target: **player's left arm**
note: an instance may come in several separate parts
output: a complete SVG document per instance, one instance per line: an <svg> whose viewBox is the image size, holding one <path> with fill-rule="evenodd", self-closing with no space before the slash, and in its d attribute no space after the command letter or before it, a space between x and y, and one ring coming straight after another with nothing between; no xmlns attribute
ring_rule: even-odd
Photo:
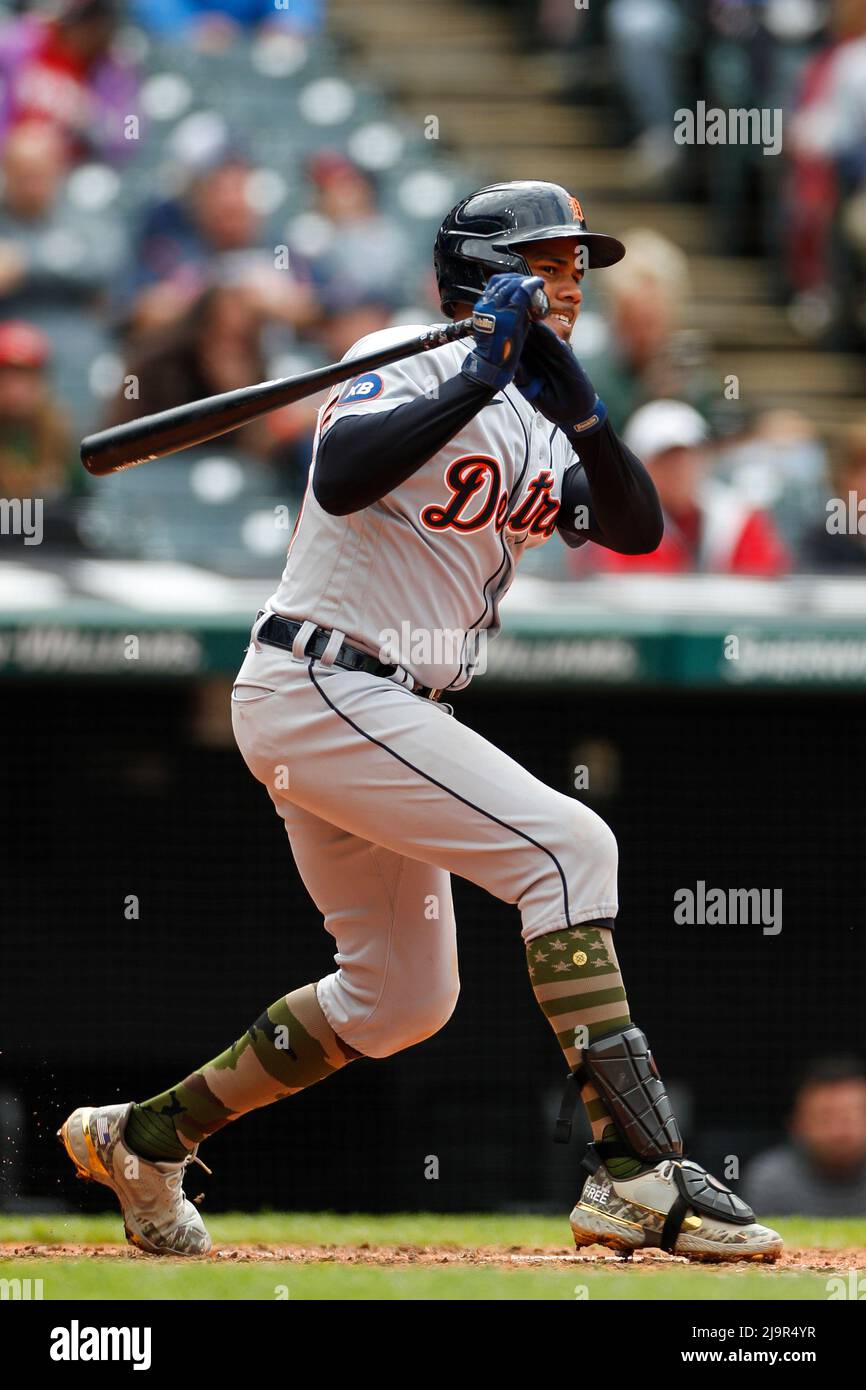
<svg viewBox="0 0 866 1390"><path fill-rule="evenodd" d="M663 537L663 516L654 484L639 459L619 438L607 417L607 412L573 351L542 323L531 324L523 348L515 384L559 430L576 457L573 465L565 469L557 528L568 546L576 547L589 540L621 553L641 554L655 550Z"/></svg>

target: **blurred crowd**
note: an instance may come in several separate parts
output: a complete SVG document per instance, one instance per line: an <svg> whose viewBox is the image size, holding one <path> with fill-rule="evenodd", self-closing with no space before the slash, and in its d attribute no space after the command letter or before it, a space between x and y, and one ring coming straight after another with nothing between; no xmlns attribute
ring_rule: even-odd
<svg viewBox="0 0 866 1390"><path fill-rule="evenodd" d="M396 314L432 319L430 262L416 253L420 229L382 202L383 177L400 158L400 129L368 120L348 82L326 76L333 63L321 30L325 9L320 0L219 0L57 0L53 5L12 6L0 12L0 496L41 498L53 505L46 543L168 554L202 542L189 528L160 549L103 483L95 490L77 458L81 434L189 400L334 361L361 335L389 325ZM216 489L220 502L240 495L296 499L304 488L319 397L311 397L219 440L219 454L235 462ZM171 481L171 465L143 480L146 491ZM345 150L351 130L364 136L357 159ZM422 243L430 245L437 220L430 205ZM199 498L213 501L212 470ZM114 506L100 512L96 496L110 496ZM129 495L140 513L139 489Z"/></svg>
<svg viewBox="0 0 866 1390"><path fill-rule="evenodd" d="M360 336L391 324L439 319L429 255L436 223L464 189L439 177L424 141L415 166L400 162L401 132L375 93L365 114L322 30L326 0L127 0L56 0L52 6L0 8L0 496L42 498L53 505L45 542L143 554L172 554L168 540L144 529L143 493L174 477L168 460L126 489L137 514L123 514L122 492L88 478L76 457L81 434L182 402L334 361ZM770 0L616 0L581 11L569 0L516 5L536 42L575 59L602 46L639 181L655 195L693 196L702 164L671 136L671 93L686 102L703 90L721 104L777 104L793 117L783 162L732 146L702 195L715 204L722 249L769 252L805 328L825 336L863 333L859 294L866 255L866 107L857 78L866 60L866 4L833 0L777 5ZM629 255L605 275L604 296L578 328L581 355L616 427L653 472L667 517L665 541L653 557L619 557L592 546L560 556L564 573L611 568L779 575L794 569L866 571L866 539L854 525L836 535L825 520L828 496L845 498L849 518L866 509L866 417L828 444L798 411L722 412L706 367L707 345L689 325L690 279L687 255L657 232L637 226L623 233ZM201 503L241 496L296 501L304 488L319 397L311 397L219 440L222 471L199 473ZM208 553L205 520L196 532L191 506L171 546L194 559ZM162 531L179 522L174 505Z"/></svg>
<svg viewBox="0 0 866 1390"><path fill-rule="evenodd" d="M775 274L775 288L805 336L837 345L863 344L866 333L866 8L861 0L609 0L578 7L570 0L501 0L522 15L527 34L538 45L562 55L564 82L575 101L596 100L601 82L620 117L619 137L629 147L626 182L637 194L700 196L713 208L717 250L768 255ZM702 104L707 110L756 109L780 113L780 156L768 157L756 141L719 142L708 162L703 146L677 142L675 112Z"/></svg>
<svg viewBox="0 0 866 1390"><path fill-rule="evenodd" d="M709 207L715 253L764 257L768 293L786 308L788 321L806 346L866 353L866 3L862 0L607 0L603 5L575 6L571 0L501 0L520 18L526 40L559 60L563 91L576 102L602 102L619 117L616 135L626 150L624 183L633 199L698 200ZM866 415L823 439L805 414L792 410L731 410L704 366L711 344L692 328L688 257L655 232L638 228L622 234L629 251L624 262L605 274L606 309L599 350L581 354L616 426L650 467L666 513L665 540L651 557L623 557L589 548L571 554L570 569L683 570L775 575L793 570L854 572L866 569ZM677 111L763 111L779 133L778 155L767 156L760 142L730 139L713 147L677 140Z"/></svg>

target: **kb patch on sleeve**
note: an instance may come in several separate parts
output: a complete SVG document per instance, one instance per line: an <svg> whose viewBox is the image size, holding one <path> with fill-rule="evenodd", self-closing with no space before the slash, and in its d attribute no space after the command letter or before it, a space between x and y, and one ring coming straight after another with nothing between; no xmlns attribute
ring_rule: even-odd
<svg viewBox="0 0 866 1390"><path fill-rule="evenodd" d="M373 400L383 393L384 386L381 376L373 371L358 377L351 381L337 403L338 407Z"/></svg>

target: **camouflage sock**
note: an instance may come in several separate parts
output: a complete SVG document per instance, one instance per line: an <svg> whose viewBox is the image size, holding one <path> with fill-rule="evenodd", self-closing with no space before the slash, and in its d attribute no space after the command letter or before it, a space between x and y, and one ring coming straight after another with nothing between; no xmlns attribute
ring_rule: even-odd
<svg viewBox="0 0 866 1390"><path fill-rule="evenodd" d="M554 1030L570 1069L574 1071L583 1059L583 1048L597 1037L627 1026L631 1022L628 1005L610 930L590 923L573 928L567 928L538 937L527 945L527 963L536 999ZM581 1088L581 1096L591 1127L593 1139L617 1139L617 1133L612 1117L593 1085L587 1084ZM627 1177L638 1171L641 1165L636 1159L612 1157L606 1164L613 1177Z"/></svg>
<svg viewBox="0 0 866 1390"><path fill-rule="evenodd" d="M315 987L312 983L276 1001L235 1044L169 1090L132 1108L124 1137L130 1148L151 1162L184 1158L196 1144L243 1114L300 1091L336 1071L361 1054L344 1043L331 1029L318 1003Z"/></svg>

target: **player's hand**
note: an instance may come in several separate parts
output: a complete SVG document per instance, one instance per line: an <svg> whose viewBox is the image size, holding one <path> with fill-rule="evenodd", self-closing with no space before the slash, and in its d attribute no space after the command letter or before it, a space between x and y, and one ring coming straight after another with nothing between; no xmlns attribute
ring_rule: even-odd
<svg viewBox="0 0 866 1390"><path fill-rule="evenodd" d="M461 372L470 379L500 390L510 383L517 367L530 321L529 314L533 292L543 286L543 278L527 277L514 273L493 275L475 305L472 316L475 346L462 365Z"/></svg>
<svg viewBox="0 0 866 1390"><path fill-rule="evenodd" d="M597 395L587 375L569 345L561 340L552 330L542 323L532 323L528 329L514 381L523 395L534 404L548 420L560 426L572 443L582 435L592 433L602 426L607 416L606 408Z"/></svg>

